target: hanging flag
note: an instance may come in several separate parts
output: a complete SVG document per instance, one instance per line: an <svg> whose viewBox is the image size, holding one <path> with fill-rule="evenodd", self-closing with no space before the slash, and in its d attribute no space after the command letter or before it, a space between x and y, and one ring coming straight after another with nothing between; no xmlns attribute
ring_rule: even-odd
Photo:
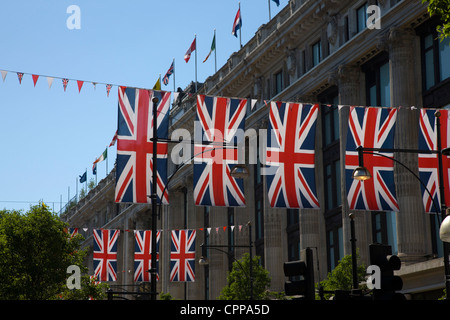
<svg viewBox="0 0 450 320"><path fill-rule="evenodd" d="M20 85L24 74L25 73L18 72L17 71L18 81L19 79L19 83Z"/></svg>
<svg viewBox="0 0 450 320"><path fill-rule="evenodd" d="M364 164L371 174L373 178L363 181L352 179L352 174L354 169L359 166L359 158L356 149L360 146L367 148L381 148L385 149L394 147L394 135L397 113L397 109L390 109L370 107L363 108L359 107L350 107L349 123L348 127L346 153L345 159L346 179L347 198L350 210L399 211L395 193L394 174L393 170L394 165L392 160L385 157L393 157L393 152L376 152L384 156L379 156L372 154L364 154L363 158Z"/></svg>
<svg viewBox="0 0 450 320"><path fill-rule="evenodd" d="M169 81L169 77L174 73L174 60L166 73L163 78L163 81L164 85L168 85Z"/></svg>
<svg viewBox="0 0 450 320"><path fill-rule="evenodd" d="M149 272L152 267L152 231L150 230L138 231L140 230L134 230L135 238L134 268L135 271L134 276L134 281L136 282L140 281L147 282L151 282L151 273ZM157 255L156 259L157 263L156 268L158 270L159 258L159 251L160 233L158 230L156 240L157 238L156 249ZM159 275L157 270L156 276L159 281Z"/></svg>
<svg viewBox="0 0 450 320"><path fill-rule="evenodd" d="M240 11L240 6L235 17L232 30L232 36L233 34L236 38L238 36L237 33L237 32L242 26L242 21Z"/></svg>
<svg viewBox="0 0 450 320"><path fill-rule="evenodd" d="M197 95L197 112L196 119L201 125L201 129L203 144L194 146L194 197L195 205L220 206L245 206L245 200L243 184L242 179L237 179L231 176L230 172L238 162L238 155L237 148L231 147L223 147L224 143L236 143L237 138L236 134L238 130L244 130L245 124L245 118L247 99L236 99L217 97L210 97L203 95Z"/></svg>
<svg viewBox="0 0 450 320"><path fill-rule="evenodd" d="M95 279L99 281L117 281L117 240L121 230L93 229L93 253L94 275Z"/></svg>
<svg viewBox="0 0 450 320"><path fill-rule="evenodd" d="M34 75L33 73L32 77L34 85L35 88L37 81L39 77L39 75Z"/></svg>
<svg viewBox="0 0 450 320"><path fill-rule="evenodd" d="M79 235L79 228L69 228L68 232L70 236L70 239L74 238L78 233Z"/></svg>
<svg viewBox="0 0 450 320"><path fill-rule="evenodd" d="M1 72L3 81L4 83L7 73L9 72L7 71L2 70Z"/></svg>
<svg viewBox="0 0 450 320"><path fill-rule="evenodd" d="M94 161L92 169L93 175L96 175L97 173L97 165Z"/></svg>
<svg viewBox="0 0 450 320"><path fill-rule="evenodd" d="M118 131L116 129L116 131L111 142L110 141L109 147L114 146L117 140L117 135Z"/></svg>
<svg viewBox="0 0 450 320"><path fill-rule="evenodd" d="M82 183L86 182L87 178L87 174L86 170L84 174L83 172L83 174L79 176L79 182Z"/></svg>
<svg viewBox="0 0 450 320"><path fill-rule="evenodd" d="M159 77L156 82L153 88L153 90L161 90L161 86L160 77Z"/></svg>
<svg viewBox="0 0 450 320"><path fill-rule="evenodd" d="M51 88L54 78L52 77L47 77L47 79L49 90Z"/></svg>
<svg viewBox="0 0 450 320"><path fill-rule="evenodd" d="M280 4L279 0L271 0L275 2L278 7Z"/></svg>
<svg viewBox="0 0 450 320"><path fill-rule="evenodd" d="M79 94L83 85L84 81L78 80L77 81L78 88L79 90Z"/></svg>
<svg viewBox="0 0 450 320"><path fill-rule="evenodd" d="M111 84L106 84L107 97L109 97L110 89L111 91L112 85Z"/></svg>
<svg viewBox="0 0 450 320"><path fill-rule="evenodd" d="M168 139L168 132L170 97L170 92L148 90L119 87L117 147L117 167L115 197L115 202L150 203L153 185L152 177L153 157L153 118L152 114L153 104L152 98L155 96L159 98L157 122L157 137L163 139ZM167 142L157 142L157 171L156 192L160 203L163 190L167 182L167 163L168 147ZM166 191L162 200L163 204L168 204L168 195Z"/></svg>
<svg viewBox="0 0 450 320"><path fill-rule="evenodd" d="M215 49L216 43L215 45L216 39L216 38L215 34L214 34L212 42L210 51L207 56L204 60L203 63L206 62L211 54Z"/></svg>
<svg viewBox="0 0 450 320"><path fill-rule="evenodd" d="M184 61L185 59L186 63L190 60L191 55L194 50L196 50L196 37L195 37L189 48L185 54L184 57Z"/></svg>
<svg viewBox="0 0 450 320"><path fill-rule="evenodd" d="M316 194L315 177L315 129L319 106L317 105L293 103L271 102L269 114L269 128L267 138L266 164L270 167L267 176L268 197L272 207L295 208L319 208L319 202Z"/></svg>
<svg viewBox="0 0 450 320"><path fill-rule="evenodd" d="M170 281L175 282L195 282L195 246L196 230L172 230L171 235L171 244L170 267Z"/></svg>
<svg viewBox="0 0 450 320"><path fill-rule="evenodd" d="M439 177L439 167L438 154L418 153L419 171L419 178L426 186L421 185L422 196L425 212L430 213L440 213L441 209L441 201ZM419 121L419 149L434 151L438 150L437 137L437 123L435 115L436 110L430 109L421 109ZM449 119L450 114L448 110L438 110L441 114L440 118L441 150L450 147L450 139L448 139L449 130L450 126ZM450 157L442 155L442 168L444 187L444 202L447 207L450 203L450 177L449 173L450 167Z"/></svg>
<svg viewBox="0 0 450 320"><path fill-rule="evenodd" d="M62 78L63 88L64 86L64 91L66 91L66 88L69 81L68 79L64 78L63 80Z"/></svg>

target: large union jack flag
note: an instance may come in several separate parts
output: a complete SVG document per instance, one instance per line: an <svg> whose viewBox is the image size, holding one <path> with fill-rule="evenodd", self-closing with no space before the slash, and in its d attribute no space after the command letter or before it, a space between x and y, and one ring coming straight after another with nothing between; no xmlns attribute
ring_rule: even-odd
<svg viewBox="0 0 450 320"><path fill-rule="evenodd" d="M153 97L159 97L159 102L157 109L157 138L168 138L168 126L170 99L170 92L119 87L117 150L117 164L115 202L150 203L153 185L152 177L153 163L153 122ZM158 202L161 202L161 198L167 179L167 159L168 147L167 142L157 142L157 188ZM168 196L166 191L161 203L168 204Z"/></svg>
<svg viewBox="0 0 450 320"><path fill-rule="evenodd" d="M237 148L231 147L225 147L224 144L238 143L239 132L243 133L245 122L245 118L247 99L236 99L217 97L209 97L202 95L197 95L197 123L201 123L201 131L203 144L194 146L194 199L196 205L217 206L245 206L245 200L243 184L242 179L237 179L231 176L231 171L238 162L238 155Z"/></svg>
<svg viewBox="0 0 450 320"><path fill-rule="evenodd" d="M266 163L270 168L267 175L268 195L271 207L304 208L319 208L319 202L316 195L315 178L315 129L318 110L318 105L293 103L271 102L269 117L269 127L267 140Z"/></svg>
<svg viewBox="0 0 450 320"><path fill-rule="evenodd" d="M350 107L345 161L347 197L350 210L400 211L396 199L395 190L393 160L385 157L393 157L393 152L375 152L382 155L368 154L363 155L364 166L368 169L371 174L372 178L364 181L356 180L351 177L354 169L359 166L357 147L361 146L365 148L377 148L392 149L394 144L394 135L397 113L397 109L391 109L368 107L364 108L360 107Z"/></svg>
<svg viewBox="0 0 450 320"><path fill-rule="evenodd" d="M152 266L152 230L134 230L135 238L135 243L134 266L135 267L134 280L136 281L151 282L151 277L150 270ZM156 258L157 263L156 268L158 271L159 255L159 247L160 233L158 230L156 240L157 241L156 248L157 255ZM159 275L157 272L156 277L159 281Z"/></svg>
<svg viewBox="0 0 450 320"><path fill-rule="evenodd" d="M425 212L432 213L439 213L441 201L438 172L439 172L438 154L434 153L419 153L418 157L419 165L419 174L420 180L426 185L426 189L422 184L422 196ZM437 138L437 123L435 115L436 110L428 109L420 109L419 132L419 150L438 151ZM448 110L438 110L441 114L440 120L441 146L441 150L450 147L450 122L450 114ZM450 204L450 158L447 156L442 156L444 191L444 196L445 204ZM432 194L430 195L427 190Z"/></svg>
<svg viewBox="0 0 450 320"><path fill-rule="evenodd" d="M196 230L189 230L172 230L171 235L171 244L170 267L170 281L177 282L191 282L195 281L195 246Z"/></svg>
<svg viewBox="0 0 450 320"><path fill-rule="evenodd" d="M94 277L98 280L101 281L117 281L117 241L121 230L95 229L93 231L93 236L94 240L93 249Z"/></svg>

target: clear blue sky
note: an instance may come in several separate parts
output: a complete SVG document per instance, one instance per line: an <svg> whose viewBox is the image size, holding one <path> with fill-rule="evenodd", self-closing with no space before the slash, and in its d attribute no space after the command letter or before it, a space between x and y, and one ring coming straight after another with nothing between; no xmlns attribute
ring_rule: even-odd
<svg viewBox="0 0 450 320"><path fill-rule="evenodd" d="M217 69L224 65L231 54L239 49L239 40L231 35L232 24L239 5L239 0L167 0L163 1L145 0L118 1L113 0L16 0L0 2L0 42L0 70L9 70L5 80L0 80L0 209L27 209L41 200L59 212L61 196L63 205L75 195L78 176L88 170L88 180L92 179L92 163L108 146L117 128L117 86L113 86L108 98L104 84L98 84L95 90L91 82L107 83L151 89L159 76L163 77L175 57L175 85L184 89L195 78L194 54L188 64L182 58L197 33L197 78L200 83L214 73L214 55L205 63L201 63L210 50L213 33L216 28ZM260 26L269 20L268 0L241 0L242 28L242 43L244 44L253 37ZM80 7L80 29L69 29L66 23L73 13L66 13L70 4ZM280 7L270 0L271 16L275 16L289 1L280 0ZM117 149L113 147L108 150L108 171L113 168ZM99 163L97 181L106 177L106 161ZM71 78L65 92L60 78ZM168 86L161 85L163 90L173 90L173 75ZM34 88L31 74L41 75ZM52 86L48 87L46 76L55 77ZM75 80L85 80L80 93ZM16 72L26 73L20 85ZM78 184L78 191L85 185Z"/></svg>

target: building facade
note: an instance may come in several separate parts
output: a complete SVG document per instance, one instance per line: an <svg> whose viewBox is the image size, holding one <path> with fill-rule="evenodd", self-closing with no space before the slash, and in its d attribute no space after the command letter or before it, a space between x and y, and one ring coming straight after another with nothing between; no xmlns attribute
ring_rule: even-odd
<svg viewBox="0 0 450 320"><path fill-rule="evenodd" d="M442 108L450 105L450 47L448 41L439 42L436 32L436 19L430 18L425 7L420 1L398 0L321 1L303 0L290 0L287 6L269 22L258 29L252 39L230 57L224 66L198 86L197 93L216 96L258 99L255 106L248 105L245 129L254 129L255 136L247 136L246 158L251 175L244 180L246 207L195 207L193 199L193 164L179 165L179 157L189 159L179 144L170 144L168 173L170 205L161 207L157 227L161 232L158 292L169 293L177 299L216 299L226 284L226 276L234 259L238 259L249 249L231 247L249 244L248 222L252 227L253 254L259 256L261 264L269 271L272 291L284 291L283 261L298 260L300 249L312 248L317 267L315 277L316 282L324 279L343 256L351 254L349 210L345 185L345 143L347 134L349 106L399 107L395 135L395 147L417 149L418 133L418 112L412 111L423 107ZM419 181L404 168L396 165L394 171L399 212L354 211L357 246L361 264L369 265L369 245L373 243L389 244L402 261L401 275L404 283L403 291L409 299L431 299L442 295L445 281L442 246L438 235L439 217L424 213ZM321 209L274 209L268 202L266 179L260 173L264 165L264 143L260 135L268 126L268 107L265 101L285 101L321 104L317 122L315 159L317 192ZM151 206L114 203L115 169L104 180L63 217L73 227L122 229L118 252L118 281L112 284L125 288L137 286L133 279L134 230L151 229ZM188 283L169 282L170 229L197 229L197 258L203 254L199 244L228 245L230 254L208 249L208 266L196 264L196 281ZM169 137L176 141L181 128L193 138L197 96L193 84L179 95L171 110ZM417 154L395 153L396 160L417 171ZM92 237L87 235L86 245L92 244ZM256 161L248 161L257 154ZM88 262L92 273L92 259Z"/></svg>

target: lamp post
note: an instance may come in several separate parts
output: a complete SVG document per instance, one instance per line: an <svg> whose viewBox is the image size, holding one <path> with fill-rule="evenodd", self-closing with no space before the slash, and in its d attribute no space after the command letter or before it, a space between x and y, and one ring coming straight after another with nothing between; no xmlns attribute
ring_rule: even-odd
<svg viewBox="0 0 450 320"><path fill-rule="evenodd" d="M445 276L446 299L449 299L450 291L450 276L449 253L447 242L450 241L450 219L448 215L446 218L445 188L443 178L443 169L442 156L450 156L450 148L441 149L440 112L436 111L435 115L436 119L437 143L437 150L425 150L389 148L365 148L361 146L357 148L359 160L358 167L353 172L352 177L357 180L364 181L370 179L371 177L370 173L364 164L363 154L370 154L387 158L392 160L410 172L419 181L430 196L432 203L435 208L437 215L439 211L441 215L440 237L443 242L444 268ZM419 153L437 154L438 158L438 174L440 194L441 203L440 204L440 211L434 201L432 195L422 180L408 167L396 159L377 152L399 152L421 154Z"/></svg>
<svg viewBox="0 0 450 320"><path fill-rule="evenodd" d="M231 257L231 251L225 251L219 248L249 248L250 261L249 262L249 273L248 278L249 276L250 294L250 300L253 300L253 280L252 249L252 238L251 223L250 220L247 224L249 228L249 245L209 245L201 244L202 250L202 255L199 261L199 265L206 265L209 263L207 260L203 251L203 249L213 249L219 251L228 255L228 257ZM245 274L246 272L242 265L237 259L233 257L233 258L238 264Z"/></svg>

